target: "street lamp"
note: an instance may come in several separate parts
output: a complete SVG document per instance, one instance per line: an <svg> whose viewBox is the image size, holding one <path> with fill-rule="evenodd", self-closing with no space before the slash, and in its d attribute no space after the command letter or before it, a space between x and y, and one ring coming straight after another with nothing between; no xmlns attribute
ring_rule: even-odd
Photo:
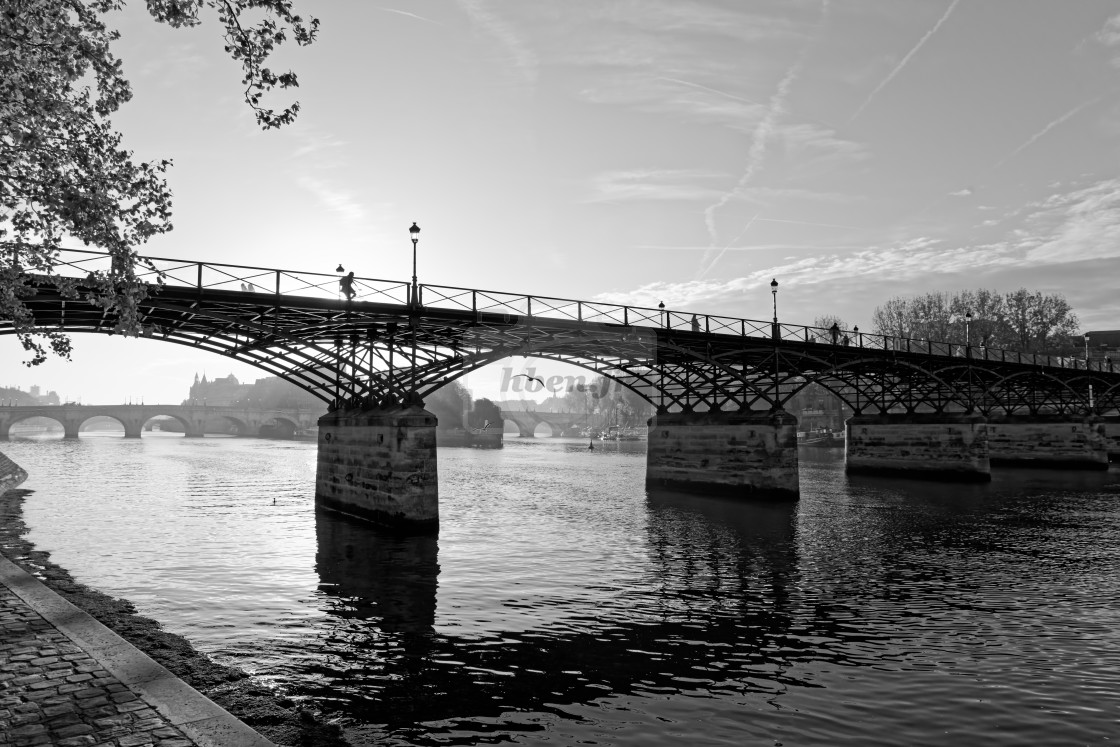
<svg viewBox="0 0 1120 747"><path fill-rule="evenodd" d="M971 343L970 336L970 325L972 318L972 314L970 310L967 310L965 316L965 329L966 347L970 347Z"/></svg>
<svg viewBox="0 0 1120 747"><path fill-rule="evenodd" d="M659 402L660 400L659 412L664 410L664 365L662 361L659 367ZM663 328L667 327L667 323L665 313L665 305L662 300L658 306L661 318L661 323Z"/></svg>
<svg viewBox="0 0 1120 747"><path fill-rule="evenodd" d="M415 221L409 229L409 231L413 247L413 262L412 285L412 304L419 305L419 300L417 280L417 256L416 252L420 229Z"/></svg>
<svg viewBox="0 0 1120 747"><path fill-rule="evenodd" d="M1090 354L1089 350L1090 340L1090 336L1087 332L1084 336L1085 349L1085 353L1086 369L1089 369Z"/></svg>
<svg viewBox="0 0 1120 747"><path fill-rule="evenodd" d="M773 314L772 335L775 340L779 337L778 322L776 303L776 299L779 285L775 278L773 279L770 285L773 298Z"/></svg>

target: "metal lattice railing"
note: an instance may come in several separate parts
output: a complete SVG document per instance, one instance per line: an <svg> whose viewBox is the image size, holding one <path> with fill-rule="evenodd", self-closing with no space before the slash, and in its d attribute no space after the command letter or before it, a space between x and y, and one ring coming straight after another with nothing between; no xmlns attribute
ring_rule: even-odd
<svg viewBox="0 0 1120 747"><path fill-rule="evenodd" d="M534 318L696 332L942 356L964 357L975 360L1022 363L1071 369L1085 369L1112 372L1114 364L1108 359L1089 359L974 346L959 342L924 340L862 332L856 327L833 334L832 329L690 312L448 286L422 284L418 286L419 304L425 308L456 310ZM147 257L151 267L141 267L137 276L143 281L178 287L318 298L341 298L339 275L230 264ZM354 301L409 305L410 284L406 281L354 277ZM109 254L86 250L62 249L55 260L53 271L62 276L82 278L93 272L107 272L112 268Z"/></svg>

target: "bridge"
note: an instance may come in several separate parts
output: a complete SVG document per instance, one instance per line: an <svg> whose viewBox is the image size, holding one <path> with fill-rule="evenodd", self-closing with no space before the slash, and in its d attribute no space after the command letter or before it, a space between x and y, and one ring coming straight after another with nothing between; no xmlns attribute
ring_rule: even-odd
<svg viewBox="0 0 1120 747"><path fill-rule="evenodd" d="M560 436L562 431L567 431L576 426L585 426L588 422L589 416L585 414L528 410L502 410L502 418L506 421L514 423L517 427L521 437L533 437L537 426L543 423L548 425L553 437Z"/></svg>
<svg viewBox="0 0 1120 747"><path fill-rule="evenodd" d="M842 330L848 344L834 344L828 330L788 323L400 281L355 278L353 300L338 297L336 275L161 258L146 258L150 294L139 302L144 337L205 350L246 362L310 391L329 405L320 425L316 501L322 507L419 529L439 526L434 417L422 408L424 396L464 374L509 356L526 355L576 364L630 387L657 407L648 429L647 478L648 484L745 497L797 498L796 420L783 406L810 381L827 388L857 413L848 421L846 458L848 471L913 474L933 479L990 480L991 464L1005 462L1106 470L1120 405L1120 375L1108 362L977 347L968 340L931 341ZM25 275L35 294L26 300L41 327L76 333L115 334L116 319L82 297L82 278L111 269L106 253L63 249L53 265L78 291L71 294L44 276ZM16 332L10 321L0 321L0 334Z"/></svg>
<svg viewBox="0 0 1120 747"><path fill-rule="evenodd" d="M225 420L241 436L263 436L262 427L270 426L277 435L289 437L298 431L314 427L322 411L307 409L277 409L197 405L67 405L45 405L11 406L0 407L0 440L8 440L12 426L27 419L39 417L51 419L62 425L65 438L78 438L82 425L92 418L102 416L115 419L123 426L126 438L140 438L143 427L151 418L163 416L173 418L182 426L186 437L203 437L208 421Z"/></svg>

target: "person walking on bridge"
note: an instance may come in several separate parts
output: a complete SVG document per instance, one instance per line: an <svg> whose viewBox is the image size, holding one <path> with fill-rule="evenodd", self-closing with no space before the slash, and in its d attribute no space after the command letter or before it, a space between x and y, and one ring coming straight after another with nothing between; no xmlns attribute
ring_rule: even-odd
<svg viewBox="0 0 1120 747"><path fill-rule="evenodd" d="M342 293L348 301L352 300L355 295L355 291L353 286L354 282L354 272L351 270L348 274L340 278L339 285Z"/></svg>
<svg viewBox="0 0 1120 747"><path fill-rule="evenodd" d="M836 345L838 342L840 331L839 327L837 322L834 322L829 330L831 338L831 344Z"/></svg>

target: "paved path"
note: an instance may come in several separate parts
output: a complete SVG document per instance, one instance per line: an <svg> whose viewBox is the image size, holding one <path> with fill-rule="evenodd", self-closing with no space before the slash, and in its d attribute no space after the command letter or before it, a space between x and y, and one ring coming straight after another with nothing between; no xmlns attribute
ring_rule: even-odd
<svg viewBox="0 0 1120 747"><path fill-rule="evenodd" d="M271 743L101 624L47 588L35 578L0 555L0 747L42 745L65 747L271 747Z"/></svg>

